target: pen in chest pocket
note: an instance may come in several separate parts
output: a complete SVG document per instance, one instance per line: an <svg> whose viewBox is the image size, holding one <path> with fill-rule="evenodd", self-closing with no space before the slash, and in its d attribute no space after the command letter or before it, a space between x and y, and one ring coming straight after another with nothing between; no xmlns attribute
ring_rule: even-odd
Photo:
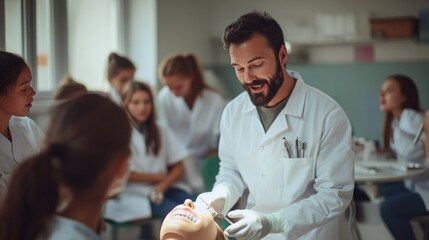
<svg viewBox="0 0 429 240"><path fill-rule="evenodd" d="M284 137L283 137L285 149L286 149L286 152L289 158L293 157L291 155L291 151L290 146L286 138Z"/></svg>

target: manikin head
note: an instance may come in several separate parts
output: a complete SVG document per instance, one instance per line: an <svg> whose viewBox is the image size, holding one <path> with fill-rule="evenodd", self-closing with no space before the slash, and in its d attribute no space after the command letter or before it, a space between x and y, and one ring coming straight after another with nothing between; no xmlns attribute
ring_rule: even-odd
<svg viewBox="0 0 429 240"><path fill-rule="evenodd" d="M188 199L181 205L176 206L166 217L163 222L160 233L161 240L227 240L222 230L215 221L205 205L200 205L200 203L195 203Z"/></svg>

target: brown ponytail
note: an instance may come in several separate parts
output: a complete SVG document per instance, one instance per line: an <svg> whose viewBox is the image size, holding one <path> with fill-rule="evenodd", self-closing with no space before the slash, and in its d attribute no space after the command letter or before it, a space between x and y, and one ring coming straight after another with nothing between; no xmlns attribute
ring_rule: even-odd
<svg viewBox="0 0 429 240"><path fill-rule="evenodd" d="M47 222L55 212L59 199L58 188L59 178L58 180L59 173L53 162L55 158L51 156L50 151L46 151L31 158L23 163L13 174L9 187L10 191L7 194L2 211L0 213L0 239L13 239L32 240L37 238L40 234L47 237L48 231L47 226Z"/></svg>
<svg viewBox="0 0 429 240"><path fill-rule="evenodd" d="M128 119L124 110L105 97L94 94L88 94L62 103L56 106L52 112L49 127L46 134L45 147L41 153L25 161L13 173L6 198L0 211L0 239L5 239L33 240L39 237L47 238L49 234L49 221L56 213L57 208L61 202L60 195L60 187L66 187L76 198L86 193L92 194L104 200L110 185L114 179L109 175L105 178L106 169L113 164L117 164L124 160L119 156L129 155L129 149L131 129Z"/></svg>

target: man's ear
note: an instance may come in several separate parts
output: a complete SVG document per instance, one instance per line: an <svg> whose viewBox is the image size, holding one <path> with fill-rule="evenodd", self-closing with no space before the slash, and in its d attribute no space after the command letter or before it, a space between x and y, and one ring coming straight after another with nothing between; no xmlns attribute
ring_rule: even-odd
<svg viewBox="0 0 429 240"><path fill-rule="evenodd" d="M288 58L288 53L285 46L286 45L282 45L279 51L279 56L278 54L279 61L282 66L285 66L286 63Z"/></svg>

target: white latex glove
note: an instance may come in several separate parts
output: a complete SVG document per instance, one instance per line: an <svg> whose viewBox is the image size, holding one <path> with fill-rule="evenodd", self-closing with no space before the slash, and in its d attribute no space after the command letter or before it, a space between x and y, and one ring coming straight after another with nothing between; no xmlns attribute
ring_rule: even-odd
<svg viewBox="0 0 429 240"><path fill-rule="evenodd" d="M215 210L219 212L221 212L224 210L226 198L226 194L220 193L222 192L216 191L218 192L206 192L199 194L196 201L197 203L201 201L202 204L207 204Z"/></svg>
<svg viewBox="0 0 429 240"><path fill-rule="evenodd" d="M240 220L233 224L227 227L224 232L227 237L234 237L238 239L254 240L258 240L264 237L270 233L279 233L283 232L284 221L281 212L277 213L269 214L264 214L251 210L235 210L228 213L228 218L241 218Z"/></svg>

